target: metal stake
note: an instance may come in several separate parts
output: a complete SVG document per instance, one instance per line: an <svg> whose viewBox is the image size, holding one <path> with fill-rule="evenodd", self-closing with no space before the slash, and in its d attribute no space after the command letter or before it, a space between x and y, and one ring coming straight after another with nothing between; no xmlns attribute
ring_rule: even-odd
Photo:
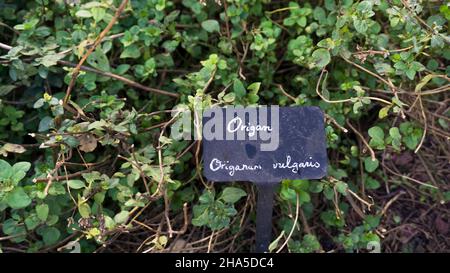
<svg viewBox="0 0 450 273"><path fill-rule="evenodd" d="M261 183L257 184L258 196L256 212L257 212L256 219L256 244L255 251L258 253L263 253L268 251L268 247L271 241L272 221L273 201L274 197L274 193L276 184L272 183Z"/></svg>

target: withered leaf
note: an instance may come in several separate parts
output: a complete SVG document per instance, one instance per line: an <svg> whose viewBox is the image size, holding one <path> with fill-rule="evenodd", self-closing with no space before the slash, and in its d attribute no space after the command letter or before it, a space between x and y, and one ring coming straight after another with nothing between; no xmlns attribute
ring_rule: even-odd
<svg viewBox="0 0 450 273"><path fill-rule="evenodd" d="M79 143L80 141L79 149L84 152L91 152L95 150L97 146L97 140L93 134L83 134L83 135L79 137Z"/></svg>
<svg viewBox="0 0 450 273"><path fill-rule="evenodd" d="M6 157L8 153L23 153L27 150L21 145L9 143L5 143L0 149L0 154L1 154Z"/></svg>

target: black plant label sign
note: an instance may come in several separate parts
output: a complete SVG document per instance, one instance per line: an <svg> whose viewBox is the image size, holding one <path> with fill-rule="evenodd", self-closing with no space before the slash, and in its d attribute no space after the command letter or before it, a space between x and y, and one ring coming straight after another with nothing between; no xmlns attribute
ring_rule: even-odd
<svg viewBox="0 0 450 273"><path fill-rule="evenodd" d="M220 182L233 181L249 181L257 183L277 183L284 179L318 179L326 176L327 164L326 144L323 113L320 108L311 106L303 107L287 107L267 106L269 107L241 108L228 107L207 109L204 113L202 121L203 125L202 137L203 153L203 165L204 175L208 180Z"/></svg>

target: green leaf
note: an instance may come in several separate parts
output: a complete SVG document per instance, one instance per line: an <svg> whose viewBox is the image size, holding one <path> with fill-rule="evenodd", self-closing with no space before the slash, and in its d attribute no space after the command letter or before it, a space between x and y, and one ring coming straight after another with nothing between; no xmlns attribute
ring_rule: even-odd
<svg viewBox="0 0 450 273"><path fill-rule="evenodd" d="M245 96L246 94L246 90L243 84L239 79L235 79L233 83L233 90L237 98L241 98Z"/></svg>
<svg viewBox="0 0 450 273"><path fill-rule="evenodd" d="M291 200L289 201L295 202L296 200L296 196L297 194L295 190L289 187L289 185L283 183L283 184L281 188L281 195L282 199L287 200Z"/></svg>
<svg viewBox="0 0 450 273"><path fill-rule="evenodd" d="M80 189L85 187L85 185L84 181L78 180L70 180L68 181L67 182L68 186L72 189Z"/></svg>
<svg viewBox="0 0 450 273"><path fill-rule="evenodd" d="M96 22L97 22L101 21L104 17L106 13L104 8L96 7L95 7L91 9L91 12L92 16Z"/></svg>
<svg viewBox="0 0 450 273"><path fill-rule="evenodd" d="M50 226L53 225L54 225L58 222L59 218L58 215L48 215L48 217L46 221L46 224Z"/></svg>
<svg viewBox="0 0 450 273"><path fill-rule="evenodd" d="M417 71L412 68L408 68L405 72L406 76L411 80L414 80L416 72Z"/></svg>
<svg viewBox="0 0 450 273"><path fill-rule="evenodd" d="M75 15L80 18L88 18L92 17L92 15L90 11L86 10L80 10L78 11L77 11Z"/></svg>
<svg viewBox="0 0 450 273"><path fill-rule="evenodd" d="M376 180L369 176L367 176L364 181L366 186L366 189L372 190L377 189L380 187L380 183Z"/></svg>
<svg viewBox="0 0 450 273"><path fill-rule="evenodd" d="M391 106L386 106L384 107L379 110L379 115L378 113L379 119L381 119L385 118L388 114L389 110L390 110Z"/></svg>
<svg viewBox="0 0 450 273"><path fill-rule="evenodd" d="M38 18L34 18L29 21L27 21L23 24L21 24L14 26L14 29L19 30L29 30L34 29L37 24L39 23L39 19Z"/></svg>
<svg viewBox="0 0 450 273"><path fill-rule="evenodd" d="M17 187L7 194L6 199L7 203L11 208L15 209L19 209L27 207L31 202L32 201L28 195L26 193L22 187Z"/></svg>
<svg viewBox="0 0 450 273"><path fill-rule="evenodd" d="M236 202L243 197L247 195L245 191L239 188L233 187L228 187L224 189L222 193L221 199L228 203L232 203L232 204Z"/></svg>
<svg viewBox="0 0 450 273"><path fill-rule="evenodd" d="M364 220L366 224L368 224L372 229L377 228L380 223L381 218L380 216L372 215L367 215Z"/></svg>
<svg viewBox="0 0 450 273"><path fill-rule="evenodd" d="M378 168L379 164L379 163L378 159L372 160L372 158L370 157L366 157L364 161L365 170L370 173L374 171Z"/></svg>
<svg viewBox="0 0 450 273"><path fill-rule="evenodd" d="M285 183L297 191L306 191L309 187L310 184L308 180L296 179L294 180L284 180L283 182Z"/></svg>
<svg viewBox="0 0 450 273"><path fill-rule="evenodd" d="M155 7L157 11L163 11L166 5L166 0L158 0L156 5Z"/></svg>
<svg viewBox="0 0 450 273"><path fill-rule="evenodd" d="M394 17L390 19L390 23L391 27L396 27L400 21L400 18L398 17Z"/></svg>
<svg viewBox="0 0 450 273"><path fill-rule="evenodd" d="M309 193L305 191L300 191L298 192L299 196L299 203L302 204L309 203L311 200Z"/></svg>
<svg viewBox="0 0 450 273"><path fill-rule="evenodd" d="M44 57L37 59L40 63L46 67L48 67L55 66L59 60L60 60L65 57L64 56L63 54L52 54L48 55L45 55Z"/></svg>
<svg viewBox="0 0 450 273"><path fill-rule="evenodd" d="M103 126L104 127L108 126L108 123L104 120L103 119L95 121L90 124L89 125L87 129L90 131L91 130L103 130Z"/></svg>
<svg viewBox="0 0 450 273"><path fill-rule="evenodd" d="M208 205L194 205L193 210L194 216L192 220L192 224L195 226L202 226L207 225L208 221Z"/></svg>
<svg viewBox="0 0 450 273"><path fill-rule="evenodd" d="M315 182L310 184L309 191L312 193L318 193L322 192L324 187L324 183L322 182Z"/></svg>
<svg viewBox="0 0 450 273"><path fill-rule="evenodd" d="M324 39L318 42L317 45L319 47L321 47L329 50L334 48L335 47L335 43L331 38L327 38L325 39Z"/></svg>
<svg viewBox="0 0 450 273"><path fill-rule="evenodd" d="M354 27L355 27L356 31L362 34L366 34L366 33L368 29L368 25L366 20L355 19L353 23Z"/></svg>
<svg viewBox="0 0 450 273"><path fill-rule="evenodd" d="M210 19L210 20L203 21L201 24L202 28L206 30L206 31L211 33L216 32L220 32L220 28L219 24L217 20Z"/></svg>
<svg viewBox="0 0 450 273"><path fill-rule="evenodd" d="M49 213L49 206L46 204L39 204L41 205L37 205L36 208L37 217L42 221L46 221Z"/></svg>
<svg viewBox="0 0 450 273"><path fill-rule="evenodd" d="M43 238L44 244L47 246L55 244L59 240L60 236L61 235L59 230L58 229L54 227L50 227L46 226L47 227L40 228L38 232L38 234L42 236Z"/></svg>
<svg viewBox="0 0 450 273"><path fill-rule="evenodd" d="M421 63L416 61L413 61L411 64L411 68L415 70L416 71L421 71L425 70L425 66Z"/></svg>
<svg viewBox="0 0 450 273"><path fill-rule="evenodd" d="M420 140L420 138L419 138L414 135L405 135L404 139L403 137L403 142L405 143L406 147L407 147L411 150L415 150Z"/></svg>
<svg viewBox="0 0 450 273"><path fill-rule="evenodd" d="M397 127L393 127L389 129L389 134L392 139L392 146L398 151L400 151L401 141L401 135L399 130Z"/></svg>
<svg viewBox="0 0 450 273"><path fill-rule="evenodd" d="M345 195L347 195L348 184L344 182L340 181L338 181L335 186L337 191L342 194Z"/></svg>
<svg viewBox="0 0 450 273"><path fill-rule="evenodd" d="M55 126L53 118L49 116L45 116L47 117L42 118L39 124L39 126L38 131L41 132L47 131Z"/></svg>
<svg viewBox="0 0 450 273"><path fill-rule="evenodd" d="M379 74L384 75L393 74L395 71L390 64L379 62L378 62L374 64L375 71L376 70Z"/></svg>
<svg viewBox="0 0 450 273"><path fill-rule="evenodd" d="M259 97L258 95L250 94L248 96L248 101L250 104L254 104L258 102L259 101Z"/></svg>
<svg viewBox="0 0 450 273"><path fill-rule="evenodd" d="M164 24L166 25L170 25L168 24L176 20L177 17L179 16L180 12L179 10L174 10L164 17Z"/></svg>
<svg viewBox="0 0 450 273"><path fill-rule="evenodd" d="M335 0L325 0L325 3L324 4L326 9L330 11L335 11L336 9L336 5Z"/></svg>
<svg viewBox="0 0 450 273"><path fill-rule="evenodd" d="M86 203L83 203L79 204L78 209L81 216L81 217L86 218L88 218L90 216L91 210L90 206L85 202Z"/></svg>
<svg viewBox="0 0 450 273"><path fill-rule="evenodd" d="M235 93L229 93L227 94L223 97L223 100L228 103L230 103L234 101L236 96Z"/></svg>
<svg viewBox="0 0 450 273"><path fill-rule="evenodd" d="M88 63L95 68L96 68L103 71L109 72L110 70L110 64L108 59L104 52L100 49L96 49L87 59L87 63Z"/></svg>
<svg viewBox="0 0 450 273"><path fill-rule="evenodd" d="M443 37L442 37L440 33L436 35L432 35L431 42L430 44L432 48L443 48L445 44Z"/></svg>
<svg viewBox="0 0 450 273"><path fill-rule="evenodd" d="M11 219L8 219L2 223L2 230L4 234L11 235L15 233L15 229L16 229L18 223L13 219L9 218Z"/></svg>
<svg viewBox="0 0 450 273"><path fill-rule="evenodd" d="M42 107L44 105L45 101L43 98L38 99L35 103L34 102L33 108L37 109Z"/></svg>
<svg viewBox="0 0 450 273"><path fill-rule="evenodd" d="M62 195L66 193L66 191L64 187L61 183L53 183L48 192L50 196L51 195Z"/></svg>
<svg viewBox="0 0 450 273"><path fill-rule="evenodd" d="M391 129L390 127L389 134L390 136L395 139L401 139L401 135L398 127L392 127Z"/></svg>
<svg viewBox="0 0 450 273"><path fill-rule="evenodd" d="M25 224L27 229L30 230L32 230L39 226L39 223L40 225L42 221L36 216L38 215L32 214L28 216L24 221Z"/></svg>
<svg viewBox="0 0 450 273"><path fill-rule="evenodd" d="M30 168L31 167L31 163L27 162L18 162L12 166L14 172L22 172L26 173Z"/></svg>
<svg viewBox="0 0 450 273"><path fill-rule="evenodd" d="M135 44L133 44L125 48L122 52L120 56L120 58L130 58L135 59L140 57L141 55L141 53L138 46Z"/></svg>
<svg viewBox="0 0 450 273"><path fill-rule="evenodd" d="M329 64L331 60L331 57L329 51L325 49L321 48L317 49L312 53L312 55L313 61L315 66L319 68L322 68Z"/></svg>
<svg viewBox="0 0 450 273"><path fill-rule="evenodd" d="M421 91L421 90L432 78L437 77L438 77L438 75L430 74L428 75L423 78L422 79L416 86L415 91L417 93Z"/></svg>
<svg viewBox="0 0 450 273"><path fill-rule="evenodd" d="M320 22L324 22L326 19L326 13L324 9L322 7L318 6L314 9L313 13L314 19Z"/></svg>
<svg viewBox="0 0 450 273"><path fill-rule="evenodd" d="M10 92L16 88L18 87L14 85L0 85L0 96L5 96L10 93Z"/></svg>
<svg viewBox="0 0 450 273"><path fill-rule="evenodd" d="M129 215L129 211L121 211L121 212L115 215L114 217L114 221L118 224L122 224L126 223L127 220L128 222Z"/></svg>
<svg viewBox="0 0 450 273"><path fill-rule="evenodd" d="M251 91L252 94L257 94L260 88L261 84L261 82L255 82L251 84L247 87L247 90Z"/></svg>
<svg viewBox="0 0 450 273"><path fill-rule="evenodd" d="M26 172L30 169L31 165L31 163L27 162L18 162L12 166L12 174L11 178L15 183L16 184L26 176Z"/></svg>
<svg viewBox="0 0 450 273"><path fill-rule="evenodd" d="M307 24L307 18L304 16L300 17L297 21L297 24L301 27L305 27Z"/></svg>
<svg viewBox="0 0 450 273"><path fill-rule="evenodd" d="M0 159L0 181L3 181L9 179L13 174L11 165L6 161L1 159Z"/></svg>
<svg viewBox="0 0 450 273"><path fill-rule="evenodd" d="M353 106L353 111L356 115L357 114L359 113L359 109L363 107L363 103L362 102L358 100L358 101L355 102Z"/></svg>
<svg viewBox="0 0 450 273"><path fill-rule="evenodd" d="M18 222L11 218L9 218L2 223L3 225L2 230L4 234L14 236L14 238L10 240L15 243L19 243L25 240L26 238L26 230L24 225L20 225Z"/></svg>
<svg viewBox="0 0 450 273"><path fill-rule="evenodd" d="M115 73L121 75L122 75L128 71L130 67L130 65L128 64L122 64L118 66L117 66L115 70Z"/></svg>
<svg viewBox="0 0 450 273"><path fill-rule="evenodd" d="M380 127L376 126L372 127L368 130L369 137L370 136L371 138L369 145L370 143L370 145L379 149L383 149L384 147L384 132Z"/></svg>
<svg viewBox="0 0 450 273"><path fill-rule="evenodd" d="M368 130L369 137L370 136L374 139L378 141L383 141L384 139L384 132L380 127L376 126L372 127Z"/></svg>
<svg viewBox="0 0 450 273"><path fill-rule="evenodd" d="M358 3L357 8L357 10L361 12L361 13L365 13L371 11L373 6L374 0L365 0Z"/></svg>
<svg viewBox="0 0 450 273"><path fill-rule="evenodd" d="M0 159L0 171L5 171L3 170L11 168L11 165L6 161L2 159Z"/></svg>
<svg viewBox="0 0 450 273"><path fill-rule="evenodd" d="M288 17L283 20L283 24L286 26L293 26L296 22L295 17Z"/></svg>

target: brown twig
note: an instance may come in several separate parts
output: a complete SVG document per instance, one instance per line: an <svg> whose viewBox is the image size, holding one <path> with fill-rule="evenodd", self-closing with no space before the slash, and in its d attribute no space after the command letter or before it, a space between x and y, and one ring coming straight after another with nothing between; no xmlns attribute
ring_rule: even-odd
<svg viewBox="0 0 450 273"><path fill-rule="evenodd" d="M70 174L58 176L52 176L51 179L53 181L59 181L67 179L69 179L81 176L82 174L87 173L93 171L93 168L89 168L91 169L88 169L77 172ZM37 178L33 179L33 182L36 183L48 181L50 179L47 177L43 178ZM64 163L59 163L62 165L64 165Z"/></svg>
<svg viewBox="0 0 450 273"><path fill-rule="evenodd" d="M414 152L415 153L417 153L420 149L424 141L427 134L428 125L427 122L427 117L425 113L424 107L422 101L420 94L417 98L419 102L420 107L422 116L423 118L424 130L422 136L418 145Z"/></svg>
<svg viewBox="0 0 450 273"><path fill-rule="evenodd" d="M116 10L115 14L107 26L100 34L96 39L94 43L82 57L78 64L77 65L74 70L64 98L64 104L67 104L70 98L70 95L73 88L78 75L83 64L89 56L96 48L100 43L102 39L103 39L113 26L128 3L128 0L123 0L120 5L118 9Z"/></svg>
<svg viewBox="0 0 450 273"><path fill-rule="evenodd" d="M329 122L333 123L333 124L345 133L349 132L348 131L345 127L341 126L334 118L326 113L324 113L325 119L329 120Z"/></svg>
<svg viewBox="0 0 450 273"><path fill-rule="evenodd" d="M296 197L296 212L293 224L291 229L285 241L284 242L276 252L276 253L280 253L283 248L287 245L289 241L292 236L298 221L300 206L299 198L299 194L297 192Z"/></svg>
<svg viewBox="0 0 450 273"><path fill-rule="evenodd" d="M324 82L326 81L328 75L328 71L327 71L325 66L322 70L316 85L316 92L319 97L323 100L328 103L338 103L353 102L355 98L342 99L338 100L330 100L325 97L324 96L319 90L319 87L322 81L322 79L325 73L325 77ZM362 97L357 97L358 99L362 99L366 98L372 100L378 101L388 105L392 105L392 103L381 98L370 96L366 96Z"/></svg>
<svg viewBox="0 0 450 273"><path fill-rule="evenodd" d="M12 48L13 47L6 44L0 42L0 48L7 50L11 50Z"/></svg>
<svg viewBox="0 0 450 273"><path fill-rule="evenodd" d="M360 132L355 129L348 120L346 122L347 124L353 131L361 140L368 149L371 155L372 162L373 161L377 160L376 159L375 153L368 143L365 139Z"/></svg>
<svg viewBox="0 0 450 273"><path fill-rule="evenodd" d="M81 66L80 69L81 71L85 71L94 73L121 81L130 86L149 92L157 93L158 94L165 95L177 98L179 97L179 94L174 93L167 91L155 88L145 86L129 79L119 75L109 72L102 71L91 67L85 66ZM72 67L76 67L76 64L69 62L61 60L57 62L59 64Z"/></svg>
<svg viewBox="0 0 450 273"><path fill-rule="evenodd" d="M351 61L348 59L343 57L344 61L345 61L350 64L367 73L373 76L381 81L391 88L391 89L394 93L397 89L393 84L385 79L379 75L358 64L354 63L356 62Z"/></svg>
<svg viewBox="0 0 450 273"><path fill-rule="evenodd" d="M296 98L291 95L285 91L285 90L281 84L275 84L280 90L284 95L290 99L295 102L296 100Z"/></svg>
<svg viewBox="0 0 450 273"><path fill-rule="evenodd" d="M383 216L391 205L400 197L405 194L407 193L404 191L400 191L400 192L387 202L384 206L379 215L382 216Z"/></svg>
<svg viewBox="0 0 450 273"><path fill-rule="evenodd" d="M145 86L127 78L110 72L102 71L91 67L80 65L80 71L91 72L103 76L115 79L123 82L128 85L145 91L173 97L178 98L179 94L174 93L167 91L155 88ZM57 64L65 66L77 68L77 64L62 60L57 60ZM0 48L7 50L11 50L13 47L4 43L0 43ZM63 105L66 110L73 112L73 109L68 109L68 105Z"/></svg>
<svg viewBox="0 0 450 273"><path fill-rule="evenodd" d="M440 200L440 203L443 204L445 203L445 199L442 193L441 192L437 182L433 175L432 171L430 170L428 165L420 153L417 153L417 155L420 161L424 167L426 172L434 186L438 189L437 194Z"/></svg>

